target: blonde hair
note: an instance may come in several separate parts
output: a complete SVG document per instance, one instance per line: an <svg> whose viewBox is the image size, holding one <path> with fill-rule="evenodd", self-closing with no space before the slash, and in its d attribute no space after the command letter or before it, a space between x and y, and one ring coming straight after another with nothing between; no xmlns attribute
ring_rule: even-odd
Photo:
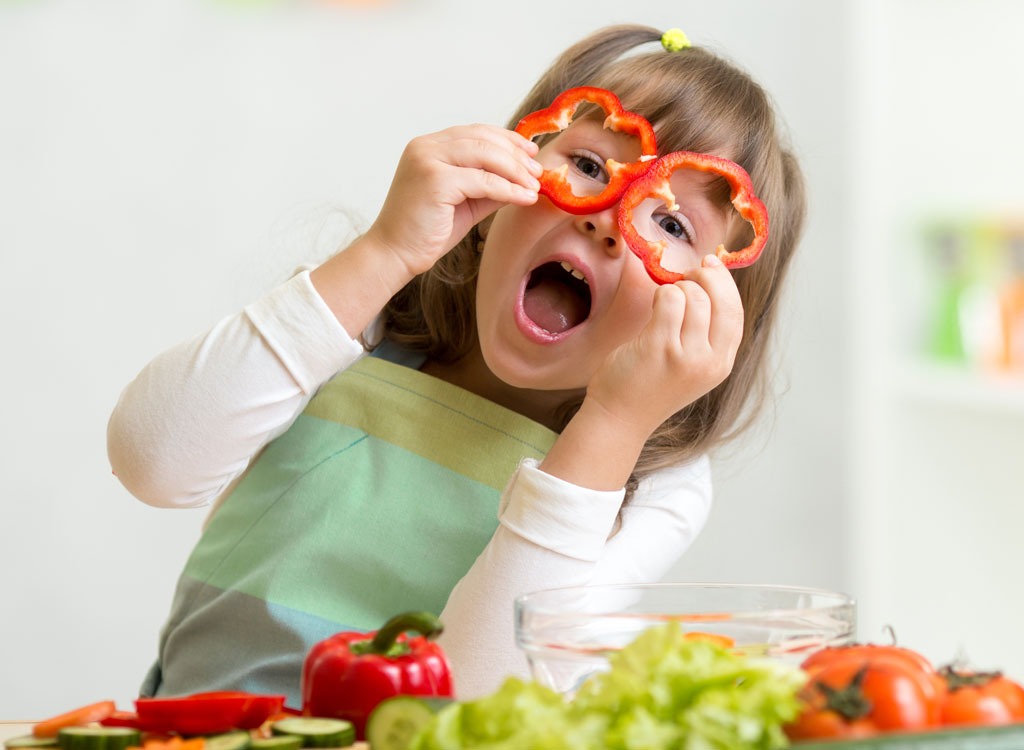
<svg viewBox="0 0 1024 750"><path fill-rule="evenodd" d="M655 125L660 154L680 150L715 153L733 159L747 170L770 215L770 237L756 264L732 271L743 301L745 320L743 338L732 372L723 383L667 420L649 439L636 465L629 490L647 473L688 460L731 440L752 424L770 393L769 345L782 285L802 229L806 202L803 179L795 157L784 144L769 97L763 89L738 67L704 48L692 47L675 52L636 49L660 41L661 32L644 26L622 25L602 29L567 49L541 77L508 122L511 128L526 114L548 106L558 93L573 86L594 85L616 92L626 108L641 113ZM385 308L385 337L440 361L451 362L466 354L475 343L474 313L479 233L475 229L429 271L409 283ZM566 424L579 404L566 404L561 424Z"/></svg>

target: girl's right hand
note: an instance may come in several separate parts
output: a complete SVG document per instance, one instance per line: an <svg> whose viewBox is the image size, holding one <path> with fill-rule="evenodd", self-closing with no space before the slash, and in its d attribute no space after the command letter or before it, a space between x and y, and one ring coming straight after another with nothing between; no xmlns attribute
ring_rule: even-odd
<svg viewBox="0 0 1024 750"><path fill-rule="evenodd" d="M378 216L366 235L394 254L412 276L426 271L484 218L505 204L530 205L537 201L542 166L533 159L538 150L537 145L514 132L500 127L479 124L454 127L413 139L404 150L387 196Z"/></svg>

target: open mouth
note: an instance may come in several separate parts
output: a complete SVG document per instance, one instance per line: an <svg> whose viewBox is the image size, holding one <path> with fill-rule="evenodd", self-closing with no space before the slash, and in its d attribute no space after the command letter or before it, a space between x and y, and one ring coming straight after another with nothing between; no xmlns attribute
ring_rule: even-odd
<svg viewBox="0 0 1024 750"><path fill-rule="evenodd" d="M526 316L534 325L551 334L563 333L579 325L588 317L591 307L591 294L589 285L583 273L566 261L556 262L552 261L542 265L532 271L525 287L523 299L523 310Z"/></svg>

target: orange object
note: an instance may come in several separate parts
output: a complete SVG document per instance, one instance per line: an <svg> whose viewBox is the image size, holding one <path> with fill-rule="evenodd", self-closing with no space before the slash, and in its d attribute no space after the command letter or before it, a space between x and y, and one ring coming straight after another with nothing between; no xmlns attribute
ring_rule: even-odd
<svg viewBox="0 0 1024 750"><path fill-rule="evenodd" d="M711 642L724 648L731 648L735 647L735 639L724 635L699 631L690 631L683 634L684 640L702 640Z"/></svg>
<svg viewBox="0 0 1024 750"><path fill-rule="evenodd" d="M1024 277L1009 283L1002 291L1000 298L1000 310L1002 334L1002 342L1001 363L1007 370L1019 370L1024 371Z"/></svg>
<svg viewBox="0 0 1024 750"><path fill-rule="evenodd" d="M150 738L145 740L141 748L129 748L129 750L204 750L205 746L205 739L200 737L185 739L179 736L174 736L167 738Z"/></svg>
<svg viewBox="0 0 1024 750"><path fill-rule="evenodd" d="M65 713L52 717L37 723L33 728L33 736L43 738L56 737L59 731L64 728L98 722L109 717L115 713L116 707L114 701L102 701L74 709Z"/></svg>

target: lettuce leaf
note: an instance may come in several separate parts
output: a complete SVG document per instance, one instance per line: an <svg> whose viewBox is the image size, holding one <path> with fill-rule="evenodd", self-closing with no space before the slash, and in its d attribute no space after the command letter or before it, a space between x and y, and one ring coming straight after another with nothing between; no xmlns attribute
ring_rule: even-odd
<svg viewBox="0 0 1024 750"><path fill-rule="evenodd" d="M634 642L610 658L610 670L587 679L571 702L538 683L509 678L494 694L474 701L453 703L442 710L415 738L409 750L664 750L772 750L789 745L781 726L796 717L799 710L797 694L806 677L798 668L771 659L739 655L710 641L685 639L680 624L671 622L645 630Z"/></svg>

